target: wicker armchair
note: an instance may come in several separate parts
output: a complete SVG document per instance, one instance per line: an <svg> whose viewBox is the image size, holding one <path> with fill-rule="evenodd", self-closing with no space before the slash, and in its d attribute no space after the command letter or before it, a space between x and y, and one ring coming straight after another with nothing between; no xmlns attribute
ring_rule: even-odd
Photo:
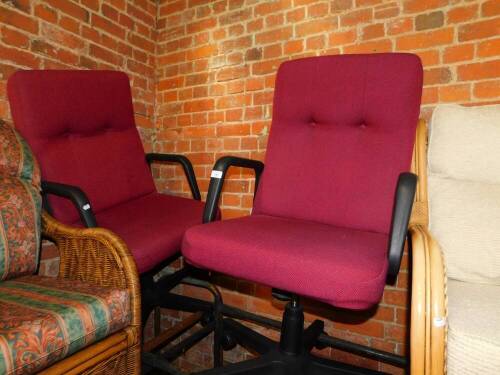
<svg viewBox="0 0 500 375"><path fill-rule="evenodd" d="M41 213L40 180L38 167L27 146L11 127L0 121L0 357L0 374L26 374L30 373L59 374L140 374L140 289L136 267L133 258L123 241L109 231L101 228L87 229L69 227L57 221L45 212ZM58 278L43 277L34 274L37 264L40 235L54 241L60 252L60 268Z"/></svg>
<svg viewBox="0 0 500 375"><path fill-rule="evenodd" d="M500 105L467 108L455 105L436 107L431 121L429 142L427 138L427 130L423 121L419 126L414 157L414 169L419 175L419 182L414 213L410 228L410 242L412 253L411 352L411 375L472 374L498 374L500 366L500 240L498 229L500 223Z"/></svg>
<svg viewBox="0 0 500 375"><path fill-rule="evenodd" d="M82 281L96 286L124 289L129 291L130 299L131 317L129 326L93 345L59 362L43 372L47 374L76 374L80 373L99 374L103 373L116 374L140 374L140 334L141 330L140 313L140 288L135 263L132 256L123 241L110 231L102 228L84 229L69 227L59 222L44 212L42 216L42 234L55 242L60 254L59 278Z"/></svg>

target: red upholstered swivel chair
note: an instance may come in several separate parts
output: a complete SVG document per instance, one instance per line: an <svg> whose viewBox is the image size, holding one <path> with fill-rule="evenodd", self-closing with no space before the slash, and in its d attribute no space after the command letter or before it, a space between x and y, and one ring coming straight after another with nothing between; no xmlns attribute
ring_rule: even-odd
<svg viewBox="0 0 500 375"><path fill-rule="evenodd" d="M395 278L399 270L416 183L416 176L409 172L422 91L422 67L418 57L408 54L378 54L314 57L284 63L277 73L272 122L265 164L245 159L226 157L217 162L210 185L205 214L205 221L213 219L226 170L231 165L255 169L257 178L253 213L247 217L191 227L185 234L182 251L185 257L193 265L267 285L289 294L291 299L284 312L279 346L231 319L224 319L225 331L238 342L262 354L259 358L211 371L218 374L290 374L357 373L352 367L320 359L308 354L314 345L328 345L332 340L322 332L324 322L316 321L303 332L303 312L298 299L299 295L325 302L334 306L352 310L368 310L380 301L387 278Z"/></svg>
<svg viewBox="0 0 500 375"><path fill-rule="evenodd" d="M184 308L193 310L210 305L200 301L166 295L169 289L186 274L182 271L157 283L153 282L153 275L180 254L180 246L184 232L188 227L201 223L204 205L200 200L200 195L192 166L187 158L177 155L145 154L135 123L128 77L123 73L111 71L18 71L8 80L8 92L13 119L16 127L30 145L40 164L43 179L42 188L54 216L62 222L90 227L99 226L110 229L121 237L131 250L140 273L143 304L143 318L147 317L153 306L177 308L185 302ZM157 193L148 164L155 161L167 161L181 164L187 176L194 200Z"/></svg>

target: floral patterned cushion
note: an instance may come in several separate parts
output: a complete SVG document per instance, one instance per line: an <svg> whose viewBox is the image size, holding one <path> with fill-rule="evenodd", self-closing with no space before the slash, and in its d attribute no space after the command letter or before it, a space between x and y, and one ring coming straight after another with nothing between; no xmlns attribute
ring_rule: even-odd
<svg viewBox="0 0 500 375"><path fill-rule="evenodd" d="M19 177L30 182L34 186L38 189L40 188L40 170L38 164L31 151L28 145L17 132L14 128L0 119L0 176L6 176Z"/></svg>
<svg viewBox="0 0 500 375"><path fill-rule="evenodd" d="M34 373L129 325L130 321L129 291L95 286L76 281L30 275L7 281L0 282L0 374L12 375Z"/></svg>
<svg viewBox="0 0 500 375"><path fill-rule="evenodd" d="M26 274L31 274L35 272L38 261L38 254L40 239L40 215L41 209L40 186L40 171L37 163L28 145L10 125L0 120L0 281Z"/></svg>
<svg viewBox="0 0 500 375"><path fill-rule="evenodd" d="M40 241L41 197L36 187L26 180L20 178L0 175L0 281L35 272L37 266Z"/></svg>

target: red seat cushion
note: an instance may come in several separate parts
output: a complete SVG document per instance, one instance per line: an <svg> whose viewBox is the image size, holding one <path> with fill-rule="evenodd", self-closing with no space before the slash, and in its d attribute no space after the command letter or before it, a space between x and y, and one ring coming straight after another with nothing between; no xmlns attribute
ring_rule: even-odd
<svg viewBox="0 0 500 375"><path fill-rule="evenodd" d="M120 236L131 250L137 265L139 274L150 270L179 251L181 247L182 238L186 229L197 224L201 224L204 202L158 193L152 193L129 201L100 212L96 216L98 225L111 230Z"/></svg>
<svg viewBox="0 0 500 375"><path fill-rule="evenodd" d="M183 254L193 265L235 276L306 296L340 307L355 309L366 309L377 303L382 296L386 277L388 235L351 229L295 219L280 218L264 215L253 215L248 217L196 226L186 232L183 243Z"/></svg>
<svg viewBox="0 0 500 375"><path fill-rule="evenodd" d="M273 117L262 178L257 190L252 217L193 228L187 232L183 244L183 254L193 264L321 300L336 306L355 309L364 309L378 303L383 293L388 263L386 256L396 184L399 174L409 170L419 112L423 74L421 62L416 55L395 53L382 54L324 56L288 61L280 66L276 79L273 107Z"/></svg>

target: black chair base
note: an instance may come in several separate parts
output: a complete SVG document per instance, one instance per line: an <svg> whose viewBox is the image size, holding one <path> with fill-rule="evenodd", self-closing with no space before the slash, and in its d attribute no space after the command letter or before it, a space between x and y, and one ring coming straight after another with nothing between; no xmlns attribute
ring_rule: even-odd
<svg viewBox="0 0 500 375"><path fill-rule="evenodd" d="M159 372L164 374L177 375L183 374L170 363L214 331L214 364L220 365L222 359L220 355L221 351L218 338L222 331L222 321L216 318L222 302L222 298L218 289L208 281L204 280L204 273L198 273L191 267L185 267L176 271L170 271L158 278L152 273L141 275L141 290L143 294L142 309L144 323L151 312L155 313L154 329L156 337L143 344L142 361L142 373L146 374ZM159 333L159 323L156 318L159 312L159 308L164 308L194 313L164 332ZM214 301L210 302L169 292L173 287L180 284L186 284L208 290L213 296ZM195 330L175 344L172 342L199 323L201 324L201 328Z"/></svg>
<svg viewBox="0 0 500 375"><path fill-rule="evenodd" d="M154 374L182 375L184 374L171 365L171 361L194 345L201 339L214 331L214 345L213 350L214 368L197 373L201 375L264 374L278 375L285 374L293 375L306 374L372 375L384 373L318 357L310 353L314 347L321 348L330 347L387 363L403 368L407 367L406 358L397 355L352 343L326 335L323 331L324 323L317 319L304 330L304 315L297 296L290 296L291 302L287 304L283 316L282 322L263 317L223 304L222 297L216 288L206 281L198 280L187 277L181 281L209 289L214 295L213 303L170 294L164 302L183 305L183 309L189 311L198 311L199 318L196 322L201 322L203 327L177 344L161 350L163 346L158 346L149 353L143 353L143 373L151 373L148 371L155 368ZM223 360L222 349L227 350L234 348L237 343L260 356L256 358L222 367ZM281 329L280 343L276 342L252 330L234 319L244 320L275 329ZM210 319L202 319L202 315ZM157 292L152 294L158 296Z"/></svg>
<svg viewBox="0 0 500 375"><path fill-rule="evenodd" d="M198 373L200 375L231 375L235 374L262 375L320 375L324 374L353 375L378 375L384 373L361 368L338 362L321 358L313 355L309 352L314 345L318 336L323 332L323 322L317 320L301 333L301 349L295 346L297 336L293 337L294 333L288 336L293 338L287 343L289 348L296 349L300 352L297 354L285 352L286 346L283 340L283 331L281 343L277 343L237 322L231 319L224 319L224 332L237 343L261 355L257 358Z"/></svg>
<svg viewBox="0 0 500 375"><path fill-rule="evenodd" d="M383 373L352 366L338 362L326 360L307 354L296 356L288 356L277 352L273 352L241 363L232 364L222 368L205 371L197 374L202 375L231 375L235 374L262 375L329 375L337 374L342 375L359 375L363 374L372 375Z"/></svg>
<svg viewBox="0 0 500 375"><path fill-rule="evenodd" d="M315 321L304 331L304 316L302 307L298 303L298 299L294 296L291 302L287 304L283 315L280 342L278 343L254 331L233 319L227 318L223 319L223 332L221 346L229 349L238 344L260 355L257 358L201 372L200 375L231 375L235 374L282 375L319 375L323 374L354 375L367 375L384 374L377 371L361 368L315 356L310 353L314 347L322 347L321 342L317 339L323 334L324 324L320 319Z"/></svg>

